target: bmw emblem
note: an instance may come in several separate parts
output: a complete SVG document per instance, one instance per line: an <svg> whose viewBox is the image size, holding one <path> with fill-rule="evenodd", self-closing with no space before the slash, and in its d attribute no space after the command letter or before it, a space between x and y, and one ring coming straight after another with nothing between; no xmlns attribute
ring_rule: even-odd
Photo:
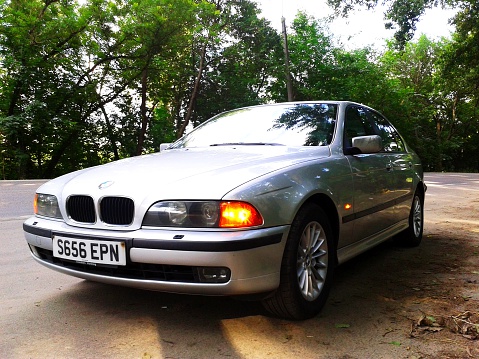
<svg viewBox="0 0 479 359"><path fill-rule="evenodd" d="M102 182L98 187L100 190L105 189L109 187L114 184L114 181L104 181L106 182Z"/></svg>

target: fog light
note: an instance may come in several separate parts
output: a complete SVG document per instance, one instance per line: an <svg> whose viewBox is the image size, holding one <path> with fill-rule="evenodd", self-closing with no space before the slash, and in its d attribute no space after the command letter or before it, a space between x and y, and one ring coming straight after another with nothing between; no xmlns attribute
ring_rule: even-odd
<svg viewBox="0 0 479 359"><path fill-rule="evenodd" d="M231 276L231 272L229 268L221 267L197 267L200 282L207 283L225 283L229 281Z"/></svg>
<svg viewBox="0 0 479 359"><path fill-rule="evenodd" d="M40 258L40 254L38 252L36 247L30 244L28 244L32 253L37 257Z"/></svg>

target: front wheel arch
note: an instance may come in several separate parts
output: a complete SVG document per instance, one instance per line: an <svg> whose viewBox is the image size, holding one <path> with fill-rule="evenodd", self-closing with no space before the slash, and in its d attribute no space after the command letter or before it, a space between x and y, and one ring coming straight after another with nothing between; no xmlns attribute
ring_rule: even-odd
<svg viewBox="0 0 479 359"><path fill-rule="evenodd" d="M321 207L311 202L302 206L292 223L284 251L281 266L280 283L278 288L273 294L262 301L266 310L279 317L299 320L314 317L324 305L328 296L336 263L336 249L335 240L329 218Z"/></svg>
<svg viewBox="0 0 479 359"><path fill-rule="evenodd" d="M416 189L414 194L409 216L408 220L409 224L408 228L401 232L398 236L399 243L405 246L410 247L415 247L419 246L422 240L424 227L424 214L425 192L425 187L421 182Z"/></svg>
<svg viewBox="0 0 479 359"><path fill-rule="evenodd" d="M337 251L337 247L339 239L340 231L340 221L339 216L336 205L331 198L324 194L316 194L309 198L301 207L302 208L307 205L314 204L321 208L327 217L329 221L333 236L333 241L332 245L334 246L334 253L338 252ZM335 264L338 264L336 256L335 260Z"/></svg>

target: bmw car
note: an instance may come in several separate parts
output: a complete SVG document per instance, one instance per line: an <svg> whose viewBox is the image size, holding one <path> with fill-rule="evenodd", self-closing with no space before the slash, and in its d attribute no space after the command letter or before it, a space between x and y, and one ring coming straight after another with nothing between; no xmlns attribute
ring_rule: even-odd
<svg viewBox="0 0 479 359"><path fill-rule="evenodd" d="M335 267L393 236L412 248L420 244L423 232L425 187L420 159L386 118L372 108L357 103L342 101L320 101L270 104L242 108L216 115L172 144L163 144L157 153L125 159L71 173L52 180L38 188L34 201L34 215L23 223L24 233L33 258L42 265L62 273L92 281L164 292L249 298L257 299L275 316L297 320L314 317L325 303L333 280Z"/></svg>

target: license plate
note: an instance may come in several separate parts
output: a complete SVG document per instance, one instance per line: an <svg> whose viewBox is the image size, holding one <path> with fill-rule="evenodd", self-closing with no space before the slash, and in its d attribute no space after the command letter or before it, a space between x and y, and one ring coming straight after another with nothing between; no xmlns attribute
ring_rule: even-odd
<svg viewBox="0 0 479 359"><path fill-rule="evenodd" d="M83 262L114 265L126 265L126 250L124 242L111 241L89 240L73 238L54 236L53 241L53 253L54 257Z"/></svg>

